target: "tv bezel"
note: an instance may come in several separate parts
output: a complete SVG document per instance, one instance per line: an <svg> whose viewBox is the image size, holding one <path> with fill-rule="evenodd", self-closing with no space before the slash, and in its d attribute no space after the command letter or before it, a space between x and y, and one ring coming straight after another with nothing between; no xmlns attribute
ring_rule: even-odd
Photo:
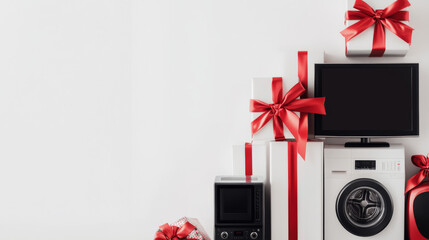
<svg viewBox="0 0 429 240"><path fill-rule="evenodd" d="M411 82L412 80L412 103L413 107L412 112L412 128L409 130L337 130L323 130L321 125L322 117L321 115L315 114L314 126L315 136L322 137L334 137L338 136L345 137L383 137L390 136L388 137L401 136L419 136L419 90L418 86L419 78L419 63L390 63L388 64L315 64L315 97L322 97L322 93L321 84L323 80L321 78L321 70L328 68L349 68L350 66L364 68L376 68L381 66L390 67L404 67L411 68L412 72Z"/></svg>

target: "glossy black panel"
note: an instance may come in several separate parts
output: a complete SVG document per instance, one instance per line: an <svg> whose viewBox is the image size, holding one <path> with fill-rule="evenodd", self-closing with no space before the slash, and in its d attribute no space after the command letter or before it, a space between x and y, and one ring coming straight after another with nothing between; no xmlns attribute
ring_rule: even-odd
<svg viewBox="0 0 429 240"><path fill-rule="evenodd" d="M327 115L315 115L315 135L338 136L375 136L418 135L419 124L418 119L418 64L316 64L315 87L315 97L326 97L325 107Z"/></svg>
<svg viewBox="0 0 429 240"><path fill-rule="evenodd" d="M425 192L420 194L415 198L415 199L413 207L416 224L419 231L425 238L429 239L429 192Z"/></svg>

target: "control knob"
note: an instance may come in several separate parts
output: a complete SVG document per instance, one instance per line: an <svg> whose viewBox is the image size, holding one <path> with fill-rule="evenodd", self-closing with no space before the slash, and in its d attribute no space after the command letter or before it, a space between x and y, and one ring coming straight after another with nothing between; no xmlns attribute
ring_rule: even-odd
<svg viewBox="0 0 429 240"><path fill-rule="evenodd" d="M257 239L258 237L258 233L257 232L253 232L250 234L250 238L253 239Z"/></svg>
<svg viewBox="0 0 429 240"><path fill-rule="evenodd" d="M220 234L220 235L222 239L227 239L228 237L228 233L225 231Z"/></svg>

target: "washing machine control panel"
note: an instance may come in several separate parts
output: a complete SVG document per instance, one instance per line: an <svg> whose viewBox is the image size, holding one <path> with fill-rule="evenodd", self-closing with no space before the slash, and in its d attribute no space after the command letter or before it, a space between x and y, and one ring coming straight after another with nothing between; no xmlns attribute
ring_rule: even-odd
<svg viewBox="0 0 429 240"><path fill-rule="evenodd" d="M382 161L381 165L382 171L389 172L400 172L403 168L405 166L402 166L403 161L399 160L392 160L390 161Z"/></svg>

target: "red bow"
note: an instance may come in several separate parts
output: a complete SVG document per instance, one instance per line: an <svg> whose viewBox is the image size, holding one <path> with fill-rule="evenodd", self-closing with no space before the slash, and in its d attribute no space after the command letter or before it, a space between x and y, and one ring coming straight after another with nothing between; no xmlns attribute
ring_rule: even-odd
<svg viewBox="0 0 429 240"><path fill-rule="evenodd" d="M296 99L300 96L304 94L306 90L301 82L298 83L293 87L282 97L283 90L282 85L283 85L282 78L273 78L272 83L272 95L273 103L271 104L266 103L259 100L251 99L250 104L250 112L264 112L251 123L252 129L252 135L258 131L273 118L273 128L276 141L277 140L285 140L283 132L283 122L298 142L298 152L305 160L305 153L308 134L308 125L306 113L326 114L324 106L325 97L318 98ZM305 113L300 119L294 111Z"/></svg>
<svg viewBox="0 0 429 240"><path fill-rule="evenodd" d="M196 227L187 221L182 227L172 226L168 225L167 223L159 227L159 231L156 234L154 240L177 240L186 239L197 240L199 239L190 238L186 238Z"/></svg>
<svg viewBox="0 0 429 240"><path fill-rule="evenodd" d="M411 44L412 32L414 29L399 21L409 21L409 15L408 11L399 11L411 5L407 0L398 0L390 5L386 8L381 10L373 10L368 4L362 0L356 0L354 7L357 11L347 11L345 18L347 20L359 20L358 22L345 29L341 32L347 42L374 24L375 24L373 42L373 47L370 56L373 57L378 57L383 56L385 49L385 28L386 28L409 44Z"/></svg>
<svg viewBox="0 0 429 240"><path fill-rule="evenodd" d="M425 177L429 177L429 163L428 158L423 155L413 155L411 159L414 165L415 165L421 168L421 170L407 181L406 189L405 193L406 193L414 188L418 185L423 181Z"/></svg>

